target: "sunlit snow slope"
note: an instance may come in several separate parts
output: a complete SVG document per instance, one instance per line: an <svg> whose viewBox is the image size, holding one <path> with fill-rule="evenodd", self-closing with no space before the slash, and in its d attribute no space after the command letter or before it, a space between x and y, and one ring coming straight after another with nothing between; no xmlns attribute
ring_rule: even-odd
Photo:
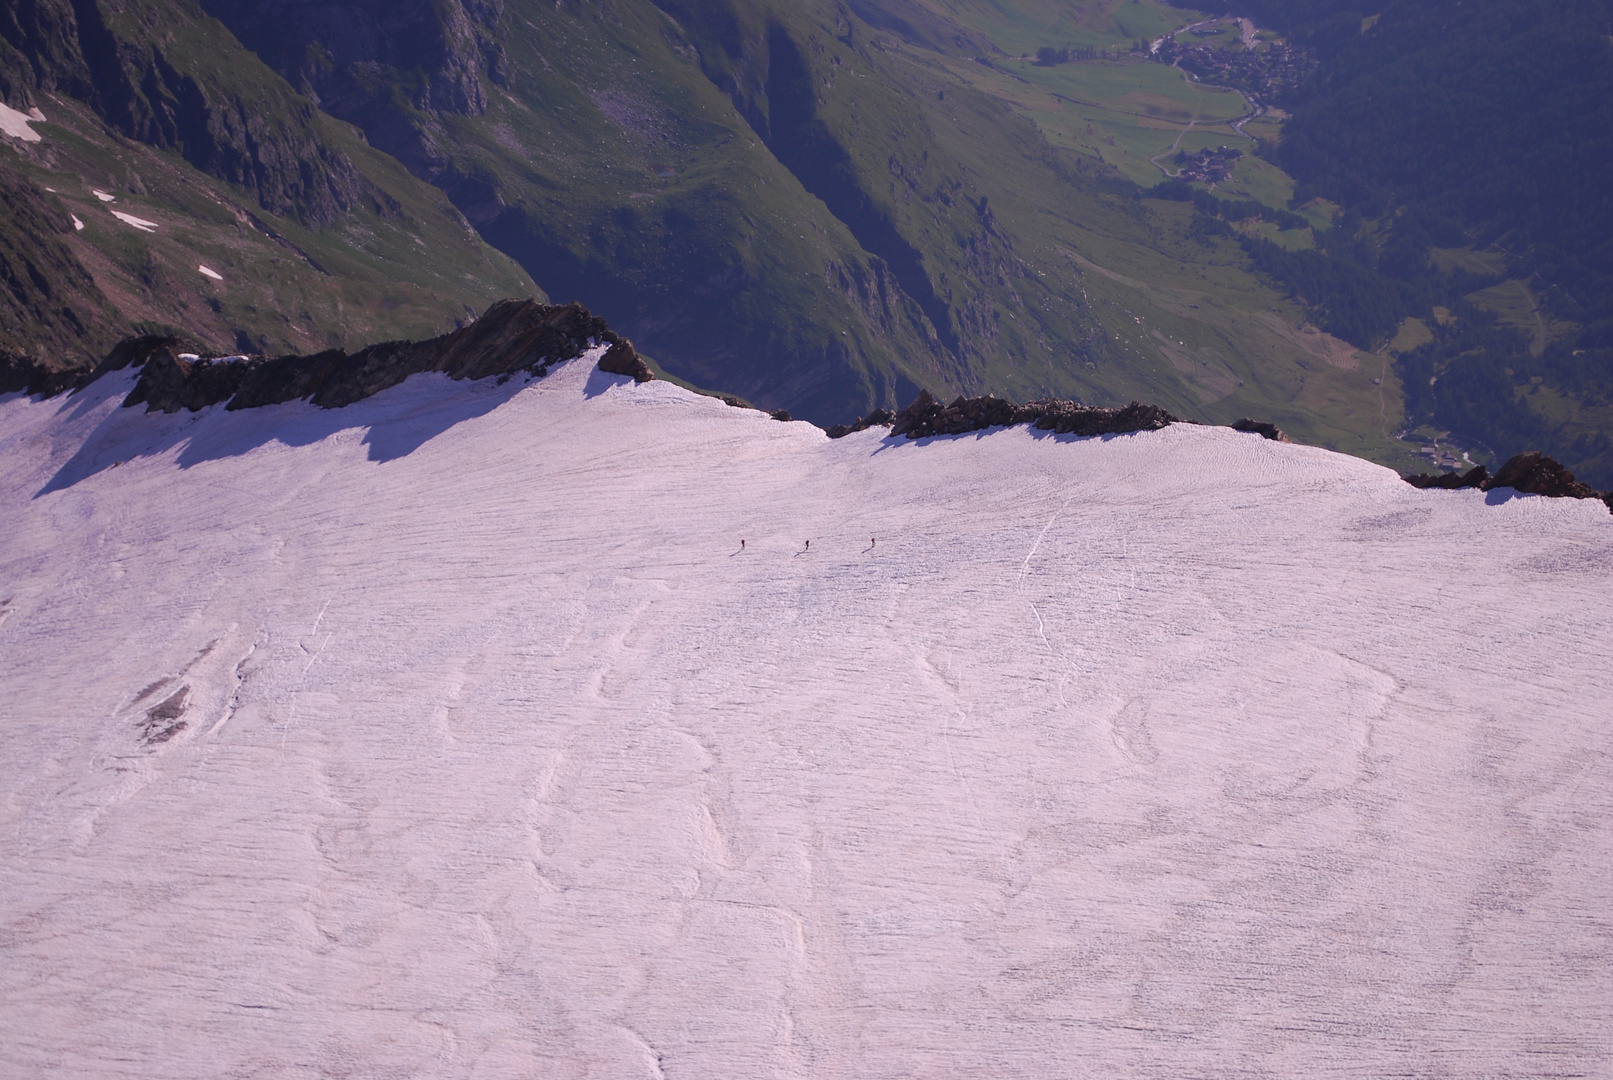
<svg viewBox="0 0 1613 1080"><path fill-rule="evenodd" d="M530 386L421 377L340 411L294 405L164 416L117 408L129 379L108 378L74 399L0 401L0 1075L58 1077L1451 1077L1613 1076L1613 522L1600 502L1413 490L1384 468L1319 450L1193 425L1106 439L1059 438L1022 428L908 444L871 430L841 440L656 382L637 387L580 361Z"/></svg>

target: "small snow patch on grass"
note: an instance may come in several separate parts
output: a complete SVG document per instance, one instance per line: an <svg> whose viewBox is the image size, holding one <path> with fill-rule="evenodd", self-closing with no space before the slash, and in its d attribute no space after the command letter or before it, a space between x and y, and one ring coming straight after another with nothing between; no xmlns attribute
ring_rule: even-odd
<svg viewBox="0 0 1613 1080"><path fill-rule="evenodd" d="M28 125L32 122L39 122L45 119L36 107L25 114L0 102L0 130L9 136L28 142L40 142L42 137Z"/></svg>
<svg viewBox="0 0 1613 1080"><path fill-rule="evenodd" d="M84 223L75 215L70 214L70 215L75 231L82 231L84 228Z"/></svg>
<svg viewBox="0 0 1613 1080"><path fill-rule="evenodd" d="M217 281L224 281L223 276L205 265L199 264L197 268L198 272L211 279Z"/></svg>
<svg viewBox="0 0 1613 1080"><path fill-rule="evenodd" d="M92 193L102 202L110 202L115 201L116 196L98 189L92 189Z"/></svg>
<svg viewBox="0 0 1613 1080"><path fill-rule="evenodd" d="M153 222L125 213L117 211L111 211L112 215L118 219L142 231L153 232L159 227L158 223Z"/></svg>

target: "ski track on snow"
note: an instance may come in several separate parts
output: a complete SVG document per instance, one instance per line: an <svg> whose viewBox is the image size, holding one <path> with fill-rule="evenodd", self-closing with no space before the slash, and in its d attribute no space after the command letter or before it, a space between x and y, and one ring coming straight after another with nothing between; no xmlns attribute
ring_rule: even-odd
<svg viewBox="0 0 1613 1080"><path fill-rule="evenodd" d="M112 375L71 399L0 398L0 1074L61 1077L1224 1077L1228 1078L1613 1076L1613 604L1613 523L1600 503L1413 490L1384 468L1324 451L1193 425L1099 440L1016 429L907 443L868 430L840 440L668 386L603 376L583 361L524 387L420 376L337 413L302 404L165 416L118 408L133 374Z"/></svg>

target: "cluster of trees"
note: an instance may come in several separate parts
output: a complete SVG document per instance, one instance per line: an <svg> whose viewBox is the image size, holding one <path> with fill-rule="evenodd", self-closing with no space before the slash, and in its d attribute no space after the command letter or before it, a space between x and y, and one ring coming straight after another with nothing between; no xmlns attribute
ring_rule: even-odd
<svg viewBox="0 0 1613 1080"><path fill-rule="evenodd" d="M1482 444L1501 460L1526 449L1540 449L1566 463L1580 479L1602 489L1613 488L1613 440L1607 430L1588 427L1571 428L1531 405L1531 398L1553 390L1577 397L1583 406L1606 409L1613 386L1613 350L1583 350L1563 341L1551 344L1539 358L1532 355L1527 335L1499 321L1493 313L1459 302L1450 321L1434 328L1435 340L1402 358L1400 368L1405 381L1408 409L1413 415L1434 418L1454 433Z"/></svg>
<svg viewBox="0 0 1613 1080"><path fill-rule="evenodd" d="M1093 47L1067 46L1060 47L1044 46L1037 50L1035 62L1038 66L1054 66L1075 61L1107 60L1120 58L1121 53Z"/></svg>
<svg viewBox="0 0 1613 1080"><path fill-rule="evenodd" d="M1222 199L1181 179L1171 179L1162 182L1144 192L1145 197L1182 202L1192 202L1198 214L1223 222L1237 222L1251 220L1269 221L1277 224L1281 230L1309 227L1310 223L1306 218L1290 210L1272 208L1256 201L1245 199ZM1230 235L1230 230L1222 230L1219 234Z"/></svg>
<svg viewBox="0 0 1613 1080"><path fill-rule="evenodd" d="M1290 251L1269 241L1244 237L1241 242L1258 272L1283 283L1295 297L1312 308L1320 328L1362 349L1372 349L1393 337L1404 318L1424 310L1417 290L1351 260L1333 257L1321 250Z"/></svg>
<svg viewBox="0 0 1613 1080"><path fill-rule="evenodd" d="M1303 186L1300 197L1323 193L1372 217L1393 216L1398 239L1448 246L1493 245L1512 254L1514 274L1533 276L1549 308L1597 335L1613 332L1613 198L1608 197L1607 176L1613 146L1613 0L1403 0L1388 7L1370 30L1336 51L1320 79L1302 92L1276 158Z"/></svg>
<svg viewBox="0 0 1613 1080"><path fill-rule="evenodd" d="M1436 302L1467 313L1437 332L1436 341L1403 361L1411 418L1434 423L1502 452L1529 444L1548 449L1593 483L1613 486L1607 431L1570 427L1566 417L1606 408L1613 383L1613 200L1608 193L1608 169L1613 160L1613 0L1383 0L1362 12L1362 0L1246 0L1242 10L1320 56L1320 69L1280 99L1292 114L1273 159L1300 182L1294 206L1321 195L1348 209L1346 220L1317 238L1321 252L1289 252L1245 239L1255 266L1316 308L1319 324L1360 346L1379 343L1405 314L1424 314ZM1460 298L1488 281L1434 269L1429 248L1470 248L1503 253L1508 277L1524 279L1549 313L1574 330L1536 359L1524 337L1498 319L1462 304ZM1541 387L1572 400L1573 407L1540 410ZM1221 208L1200 208L1220 220L1234 220Z"/></svg>
<svg viewBox="0 0 1613 1080"><path fill-rule="evenodd" d="M1394 335L1402 319L1425 309L1429 290L1391 279L1360 257L1359 218L1349 220L1350 230L1327 230L1316 233L1320 250L1291 251L1269 241L1237 233L1229 224L1254 220L1275 222L1281 230L1310 227L1308 220L1290 210L1273 209L1255 201L1222 199L1180 180L1168 180L1144 192L1149 197L1192 203L1196 212L1189 234L1206 245L1216 237L1235 237L1249 255L1256 271L1281 284L1291 295L1311 308L1319 327L1361 348L1372 349ZM1449 288L1435 290L1443 299Z"/></svg>

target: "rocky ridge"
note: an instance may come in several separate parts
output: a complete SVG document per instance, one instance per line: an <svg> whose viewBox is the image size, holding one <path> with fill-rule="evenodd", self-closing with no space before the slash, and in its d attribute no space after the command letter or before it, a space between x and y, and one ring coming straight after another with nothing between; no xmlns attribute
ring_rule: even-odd
<svg viewBox="0 0 1613 1080"><path fill-rule="evenodd" d="M593 345L609 344L600 367L646 382L654 376L630 343L580 304L546 305L529 300L505 300L492 305L479 319L452 333L420 342L394 341L373 345L353 353L338 348L310 355L203 357L185 351L176 337L153 335L129 339L117 345L94 370L67 383L63 374L24 357L0 356L0 393L20 391L47 394L79 389L110 372L136 366L142 373L123 406L147 405L148 411L194 411L223 402L229 411L303 399L325 408L338 408L363 399L421 372L442 372L455 379L477 379L528 372L542 377L549 367L576 358Z"/></svg>
<svg viewBox="0 0 1613 1080"><path fill-rule="evenodd" d="M915 400L894 414L881 409L848 425L836 425L826 430L829 437L836 438L877 425L890 424L892 437L900 436L915 439L931 436L964 434L993 427L1030 423L1039 429L1056 433L1089 436L1160 429L1181 420L1157 406L1133 402L1119 409L1095 407L1068 400L1044 399L1019 405L990 395L972 398L960 396L944 407L928 390L921 390Z"/></svg>
<svg viewBox="0 0 1613 1080"><path fill-rule="evenodd" d="M303 399L325 408L343 408L423 372L441 372L455 379L506 378L521 371L543 377L551 366L578 358L589 348L608 344L598 363L600 370L648 383L656 376L632 345L581 304L553 305L514 299L499 301L469 326L427 341L385 341L350 354L340 348L310 355L205 357L186 352L176 336L150 335L123 340L87 375L48 367L32 358L0 351L0 394L19 391L48 396L81 389L108 373L136 366L142 373L122 406L147 405L147 411L195 411L224 402L229 411ZM1157 406L1133 402L1118 409L1048 398L1019 405L990 395L943 403L922 388L915 399L896 413L879 408L852 423L834 425L825 431L832 440L876 426L890 427L889 437L913 440L1030 423L1039 430L1087 437L1158 430L1184 420ZM1433 490L1513 488L1521 493L1603 501L1613 513L1613 492L1600 492L1539 450L1514 455L1492 477L1483 464L1463 474L1420 474L1403 477L1414 488ZM1244 419L1230 427L1282 443L1290 438L1273 424ZM792 417L781 409L769 415L786 422ZM729 405L744 406L737 398L723 398Z"/></svg>
<svg viewBox="0 0 1613 1080"><path fill-rule="evenodd" d="M946 406L924 389L913 402L896 412L879 409L849 424L838 424L826 430L832 440L876 426L889 426L891 437L921 438L930 436L964 434L985 429L1029 423L1043 431L1090 436L1157 430L1183 420L1156 406L1133 402L1123 408L1102 408L1065 400L1039 400L1020 405L990 396L968 398L960 396ZM1510 487L1522 493L1581 499L1601 498L1613 513L1613 492L1600 492L1576 479L1564 466L1539 451L1529 451L1510 458L1493 478L1482 465L1465 474L1406 476L1406 482L1421 489L1446 489ZM1290 437L1274 424L1245 418L1230 425L1234 431L1259 435L1270 441L1291 442Z"/></svg>
<svg viewBox="0 0 1613 1080"><path fill-rule="evenodd" d="M1429 474L1414 474L1403 478L1414 487L1426 490L1451 490L1474 489L1485 491L1506 487L1524 493L1560 498L1601 499L1613 513L1613 491L1600 492L1588 484L1576 480L1573 473L1560 463L1539 451L1529 451L1515 455L1506 461L1493 477L1485 465L1479 465L1465 473Z"/></svg>
<svg viewBox="0 0 1613 1080"><path fill-rule="evenodd" d="M304 398L321 407L337 408L359 401L421 372L442 372L455 379L476 379L527 372L543 376L551 365L577 358L594 343L609 343L620 367L638 359L630 344L579 303L555 306L507 299L491 306L483 316L460 330L424 342L380 342L350 355L340 348L308 356L214 360L177 356L166 345L154 351L145 362L143 375L123 404L127 407L146 402L149 409L173 413L182 408L196 410L224 400L231 411Z"/></svg>

